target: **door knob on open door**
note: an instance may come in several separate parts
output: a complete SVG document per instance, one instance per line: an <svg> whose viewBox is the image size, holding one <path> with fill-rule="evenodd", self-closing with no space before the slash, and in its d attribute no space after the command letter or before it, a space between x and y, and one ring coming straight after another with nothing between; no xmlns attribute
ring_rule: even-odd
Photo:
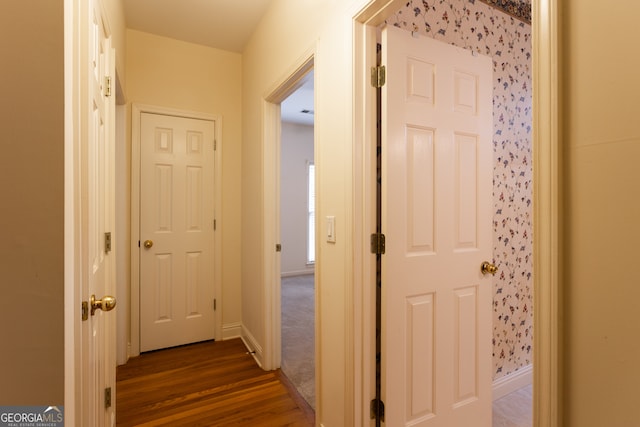
<svg viewBox="0 0 640 427"><path fill-rule="evenodd" d="M498 270L498 269L495 265L490 263L486 261L484 261L481 265L481 272L486 275L486 274L490 274L495 275Z"/></svg>
<svg viewBox="0 0 640 427"><path fill-rule="evenodd" d="M153 245L153 241L151 240L145 240L143 244L146 249L150 249Z"/></svg>
<svg viewBox="0 0 640 427"><path fill-rule="evenodd" d="M100 300L96 300L93 294L90 299L91 315L95 315L95 311L98 309L105 311L109 311L115 308L116 304L116 299L111 296L105 296Z"/></svg>

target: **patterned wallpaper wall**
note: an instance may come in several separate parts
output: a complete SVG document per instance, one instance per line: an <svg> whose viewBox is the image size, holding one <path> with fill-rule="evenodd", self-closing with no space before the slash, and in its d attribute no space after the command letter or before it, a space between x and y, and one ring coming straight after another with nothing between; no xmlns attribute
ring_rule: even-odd
<svg viewBox="0 0 640 427"><path fill-rule="evenodd" d="M517 19L480 1L472 0L408 0L403 7L386 21L390 24L493 57L494 71L494 195L494 261L500 270L494 279L493 356L494 380L532 363L533 301L532 259L532 175L531 138L532 134L531 87L531 28L525 19Z"/></svg>
<svg viewBox="0 0 640 427"><path fill-rule="evenodd" d="M531 17L532 7L531 0L479 0L488 4L498 8L507 13L530 24L531 24Z"/></svg>

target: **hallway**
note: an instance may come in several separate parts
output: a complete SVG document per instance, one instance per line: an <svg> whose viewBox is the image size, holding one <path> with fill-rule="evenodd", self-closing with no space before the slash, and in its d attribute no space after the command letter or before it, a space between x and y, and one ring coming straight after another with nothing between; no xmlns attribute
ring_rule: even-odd
<svg viewBox="0 0 640 427"><path fill-rule="evenodd" d="M263 371L255 362L240 339L217 342L211 341L146 353L117 368L117 426L153 425L158 426L286 426L313 426L315 416L312 410L280 371Z"/></svg>

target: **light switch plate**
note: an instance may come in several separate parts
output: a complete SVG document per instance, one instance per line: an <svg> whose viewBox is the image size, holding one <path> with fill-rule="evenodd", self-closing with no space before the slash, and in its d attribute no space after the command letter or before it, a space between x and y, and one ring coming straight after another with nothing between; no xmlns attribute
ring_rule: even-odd
<svg viewBox="0 0 640 427"><path fill-rule="evenodd" d="M334 243L336 242L335 227L335 216L327 216L326 219L326 241L330 243Z"/></svg>

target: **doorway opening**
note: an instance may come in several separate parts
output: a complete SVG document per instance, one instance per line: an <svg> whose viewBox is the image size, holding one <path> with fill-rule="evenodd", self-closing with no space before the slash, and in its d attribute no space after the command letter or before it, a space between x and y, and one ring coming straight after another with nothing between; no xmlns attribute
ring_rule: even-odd
<svg viewBox="0 0 640 427"><path fill-rule="evenodd" d="M315 210L314 119L314 97L313 70L301 79L301 85L281 103L280 166L280 192L281 293L281 369L311 407L315 409Z"/></svg>
<svg viewBox="0 0 640 427"><path fill-rule="evenodd" d="M516 255L515 256L510 244L517 244L519 232L521 237L524 229L520 227L521 223L516 223L516 228L511 228L507 227L505 230L509 236L507 245L504 237L497 242L507 247L507 251L498 253L494 261L504 264L506 259L510 264L504 271L506 278L500 279L505 282L521 273L518 263L527 264L527 268L525 272L528 291L530 295L527 299L525 311L530 311L525 321L527 324L527 333L523 332L522 336L514 337L518 339L526 337L529 341L530 348L525 345L526 357L526 363L514 370L514 365L509 366L513 361L508 359L513 356L512 352L505 350L505 356L502 360L506 359L509 363L494 364L494 370L502 369L496 377L500 377L508 369L510 374L516 372L523 375L516 375L513 382L508 385L504 383L496 384L494 381L494 392L502 393L523 383L532 383L533 371L531 363L534 359L533 354L534 350L538 356L537 360L541 360L540 355L545 361L549 353L554 351L554 348L542 347L537 348L531 345L533 341L530 334L533 326L533 317L531 314L533 299L533 289L536 288L536 299L538 299L538 292L541 288L540 279L537 275L543 273L551 275L553 281L555 272L549 270L549 264L544 264L545 260L540 259L540 253L546 253L551 248L554 243L552 238L550 242L551 246L539 246L539 243L548 243L544 240L539 240L540 234L534 235L535 239L531 238L530 232L533 227L531 219L538 214L536 226L541 226L540 209L547 209L549 207L543 203L537 207L533 205L533 195L531 195L523 200L527 205L527 211L526 215L529 229L527 231L528 236L531 240L527 252L524 256ZM417 12L415 8L409 8L413 4L417 4L420 2L411 2L407 3L395 2L392 4L388 4L383 7L372 7L355 20L361 19L363 24L362 31L358 36L362 37L361 41L364 47L365 56L363 57L364 79L368 79L369 73L369 69L375 65L375 49L376 29L383 25L385 21L389 24L404 28L409 31L414 30L423 29L425 23L433 35L438 38L446 34L454 36L445 30L439 31L434 25L430 26L427 17L427 11ZM519 168L526 169L526 173L528 177L525 181L521 181L515 188L521 194L532 189L533 185L537 185L537 180L541 175L550 171L546 169L549 165L543 165L544 159L537 163L538 168L542 165L537 171L533 169L531 164L526 165L523 161L524 157L522 156L514 158L508 155L512 153L506 153L506 157L500 158L510 165L504 168L508 173L507 180L516 181L523 179ZM539 160L540 155L546 153L540 151L542 146L543 151L548 149L546 141L541 141L533 135L532 131L534 119L532 105L535 104L537 109L540 101L536 104L535 95L530 89L529 94L529 105L518 106L514 107L528 116L528 124L531 128L526 130L528 142L526 162L530 162L533 157L537 155ZM504 329L510 329L512 321L516 321L517 330L521 325L522 320L517 315L521 314L517 310L524 308L524 303L519 307L513 307L515 310L515 315L503 316L499 318L507 325ZM501 188L500 191L495 194L495 198L504 197L505 207L508 202L512 202L518 195ZM363 278L365 280L370 279L368 283L375 283L370 277L375 277L375 268L365 261L364 270L366 274ZM370 337L374 335L365 325L364 329L365 337L363 344L364 352L373 347L372 338L366 339L367 335ZM496 284L495 288L496 294L501 291L500 298L494 299L494 305L497 303L501 305L505 303L504 298L507 287L500 287ZM520 71L531 68L535 69L535 63L531 64L534 49L529 45L528 50L522 52L527 54L529 63L525 68L520 68ZM363 136L364 145L368 142L367 135L375 134L375 127L369 122L369 127L365 126ZM373 396L373 376L364 371L365 379L364 384L369 386L369 393ZM365 108L370 110L375 108L375 101L370 98L371 95L365 95ZM522 28L525 24L505 15L504 21L509 21L515 28ZM511 98L511 93L506 89L501 86L498 90L503 90L508 97L507 101L517 101L521 98L515 94ZM550 337L545 331L539 330L542 335L540 340L536 337L536 345L541 342L548 342ZM506 348L511 348L511 350L519 350L520 348L516 342L512 340L508 343L501 343ZM370 188L365 183L365 205L374 205L366 196L372 192ZM551 318L547 317L542 318L542 322L553 322L553 314L545 310L544 315L551 315ZM363 147L362 153L365 157L370 159L373 157L368 148ZM552 287L547 288L545 284L543 288L545 298L550 293L556 292ZM509 45L515 44L517 48L519 41L513 38L517 36L513 33L509 39ZM533 268L531 261L536 256L536 276L533 275ZM551 378L552 383L544 382L540 387L545 388L553 385L554 378ZM503 218L510 215L514 212L503 209L502 214ZM536 27L532 24L529 28L530 33L540 30L540 27ZM503 228L506 223L498 219L498 227ZM365 168L363 176L367 176L374 175ZM496 11L492 15L492 20L499 17L500 13ZM525 35L525 41L528 41L537 36ZM511 311L510 303L506 303L505 307L508 313ZM366 304L366 299L373 300L372 295L365 295L364 301ZM518 245L514 248L516 253L521 251L521 246ZM539 202L540 191L536 193L536 202ZM362 405L365 409L363 417L367 416L366 411L366 405ZM375 229L375 226L370 223L368 228ZM507 53L505 49L500 53L504 56ZM497 167L493 174L501 172ZM505 146L503 145L497 151L504 150ZM547 175L542 175L542 179L548 179ZM529 75L529 85L532 77L538 77ZM494 180L500 180L500 177L494 176ZM535 243L536 254L534 254L533 245ZM464 15L460 14L461 20L464 21ZM516 150L523 151L521 147L516 147ZM455 31L458 32L464 32L462 28ZM463 47L470 48L467 42ZM550 188L551 193L558 189ZM417 23L412 22L414 15ZM366 247L367 242L365 241L362 247ZM506 126L514 124L506 122ZM365 238L369 237L366 233L365 227ZM503 352L498 351L498 357ZM546 372L542 375L548 375L550 372ZM487 5L475 4L483 7ZM547 78L543 73L542 78ZM371 303L367 306L374 307ZM368 81L365 81L366 85L369 85ZM535 322L539 325L539 319ZM500 390L496 390L498 384ZM506 107L505 103L500 105ZM518 155L515 151L512 154ZM521 211L515 214L520 215ZM511 234L515 233L516 238ZM405 7L410 9L405 11ZM506 65L502 63L502 68ZM503 144L503 140L498 144ZM496 316L500 315L496 311ZM520 33L519 37L524 36ZM477 16L472 13L471 16ZM462 22L463 26L467 24ZM481 37L485 37L484 33ZM515 271L512 267L516 267ZM550 286L554 286L553 282Z"/></svg>
<svg viewBox="0 0 640 427"><path fill-rule="evenodd" d="M314 274L316 262L317 230L315 220L310 230L309 225L314 216L316 206L315 199L309 204L309 187L315 188L315 174L310 175L309 171L315 171L315 134L312 129L300 129L301 124L291 125L288 110L291 104L297 104L296 97L306 97L307 101L297 106L292 114L305 118L308 127L313 117L314 105L314 56L310 51L308 56L295 66L264 100L263 190L265 195L263 208L264 232L263 236L265 292L265 346L260 365L267 370L282 368L283 346L287 346L284 321L289 313L283 297L282 274L310 279L313 285L307 285L313 296L313 303L307 297L306 304L312 303L314 313L307 322L309 326L302 332L308 344L305 350L299 350L300 358L317 362L316 328L317 298L318 289ZM295 234L284 228L290 226L288 216L294 211L284 207L289 195L288 182L282 182L286 177L290 162L298 164L298 176L293 180L302 181L300 194L293 203L298 205L297 221L301 224ZM297 154L297 160L290 159L289 141L283 139L293 139L294 146L307 154ZM312 401L317 389L317 383L307 381L305 388L310 391L305 398ZM310 379L312 372L315 379L319 363L307 370L306 378ZM307 143L307 150L302 150L302 145L294 143L303 136ZM294 302L292 307L299 309L298 304ZM287 255L296 255L291 260Z"/></svg>

